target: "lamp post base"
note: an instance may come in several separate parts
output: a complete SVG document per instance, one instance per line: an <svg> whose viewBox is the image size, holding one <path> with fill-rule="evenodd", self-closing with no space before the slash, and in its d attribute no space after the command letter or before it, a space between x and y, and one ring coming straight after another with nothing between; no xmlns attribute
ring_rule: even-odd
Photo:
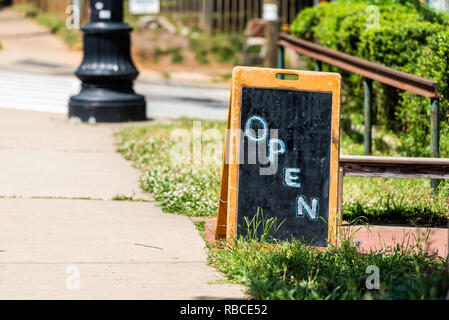
<svg viewBox="0 0 449 320"><path fill-rule="evenodd" d="M71 97L69 105L69 118L78 118L83 122L116 122L139 121L147 120L146 113L146 102L144 96L129 91L125 92L102 88L84 88L79 94Z"/></svg>

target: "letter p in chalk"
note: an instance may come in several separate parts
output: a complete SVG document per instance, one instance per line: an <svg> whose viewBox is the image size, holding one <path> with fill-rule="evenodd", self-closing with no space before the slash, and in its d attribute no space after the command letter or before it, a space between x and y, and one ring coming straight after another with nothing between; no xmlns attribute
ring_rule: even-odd
<svg viewBox="0 0 449 320"><path fill-rule="evenodd" d="M277 158L277 154L282 154L286 152L286 148L285 144L282 140L275 138L269 140L269 160L272 164Z"/></svg>

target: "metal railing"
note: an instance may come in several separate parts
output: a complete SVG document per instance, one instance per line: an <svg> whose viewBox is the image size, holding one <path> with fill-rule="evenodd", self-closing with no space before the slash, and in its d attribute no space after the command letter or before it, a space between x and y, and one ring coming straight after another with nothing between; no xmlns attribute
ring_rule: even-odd
<svg viewBox="0 0 449 320"><path fill-rule="evenodd" d="M372 151L372 125L373 101L372 84L374 80L399 89L414 93L424 97L429 98L430 118L430 139L431 157L435 158L439 157L440 126L439 121L439 99L438 90L440 83L403 72L356 57L327 48L312 42L297 38L285 33L280 33L278 44L278 68L284 68L284 49L288 48L299 53L307 56L315 60L315 67L316 71L321 71L322 62L359 75L364 76L364 155L371 155ZM436 188L438 183L437 180L431 180L432 187Z"/></svg>
<svg viewBox="0 0 449 320"><path fill-rule="evenodd" d="M439 157L439 102L438 89L440 85L438 82L423 78L403 72L340 52L325 47L306 40L299 39L285 33L281 33L279 37L279 67L284 68L284 48L288 48L305 55L316 60L316 70L320 71L322 62L338 67L338 68L358 74L364 77L365 87L365 99L364 103L365 117L365 130L364 134L365 148L365 155L371 155L371 138L372 126L371 122L372 108L372 81L378 81L396 88L411 92L425 97L430 99L429 104L431 111L430 123L431 133L431 157Z"/></svg>

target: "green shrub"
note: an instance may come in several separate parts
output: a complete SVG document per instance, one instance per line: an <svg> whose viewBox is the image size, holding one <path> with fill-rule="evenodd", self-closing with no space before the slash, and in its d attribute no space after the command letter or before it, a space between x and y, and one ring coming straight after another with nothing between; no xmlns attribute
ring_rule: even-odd
<svg viewBox="0 0 449 320"><path fill-rule="evenodd" d="M442 98L440 103L441 137L441 156L449 157L449 139L444 133L448 131L448 100L449 96L448 77L449 32L447 24L448 16L434 11L418 1L386 0L341 0L332 3L303 10L292 25L292 32L295 36L319 43L327 47L372 61L389 67L436 81L441 82L440 94ZM430 103L428 99L375 82L374 108L376 112L375 123L386 127L400 133L401 145L398 151L407 156L430 156L430 138L429 127ZM326 65L324 71L336 71L341 72L344 80L342 89L343 117L358 125L363 123L362 111L363 101L363 77ZM371 3L377 5L379 10L379 27L366 27L372 13L366 10Z"/></svg>

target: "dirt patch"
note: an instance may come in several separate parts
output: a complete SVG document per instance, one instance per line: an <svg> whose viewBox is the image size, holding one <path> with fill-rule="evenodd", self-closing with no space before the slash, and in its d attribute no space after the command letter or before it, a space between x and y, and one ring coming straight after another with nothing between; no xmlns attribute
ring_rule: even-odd
<svg viewBox="0 0 449 320"><path fill-rule="evenodd" d="M177 74L182 73L186 74L190 73L195 74L194 78L198 78L198 73L203 78L215 82L227 82L232 71L233 65L227 64L223 64L212 61L207 64L199 63L195 58L195 53L191 50L189 39L181 35L149 30L141 32L134 32L132 35L132 53L136 64L141 70L149 69L154 72L158 72L162 77L171 78L173 74Z"/></svg>

